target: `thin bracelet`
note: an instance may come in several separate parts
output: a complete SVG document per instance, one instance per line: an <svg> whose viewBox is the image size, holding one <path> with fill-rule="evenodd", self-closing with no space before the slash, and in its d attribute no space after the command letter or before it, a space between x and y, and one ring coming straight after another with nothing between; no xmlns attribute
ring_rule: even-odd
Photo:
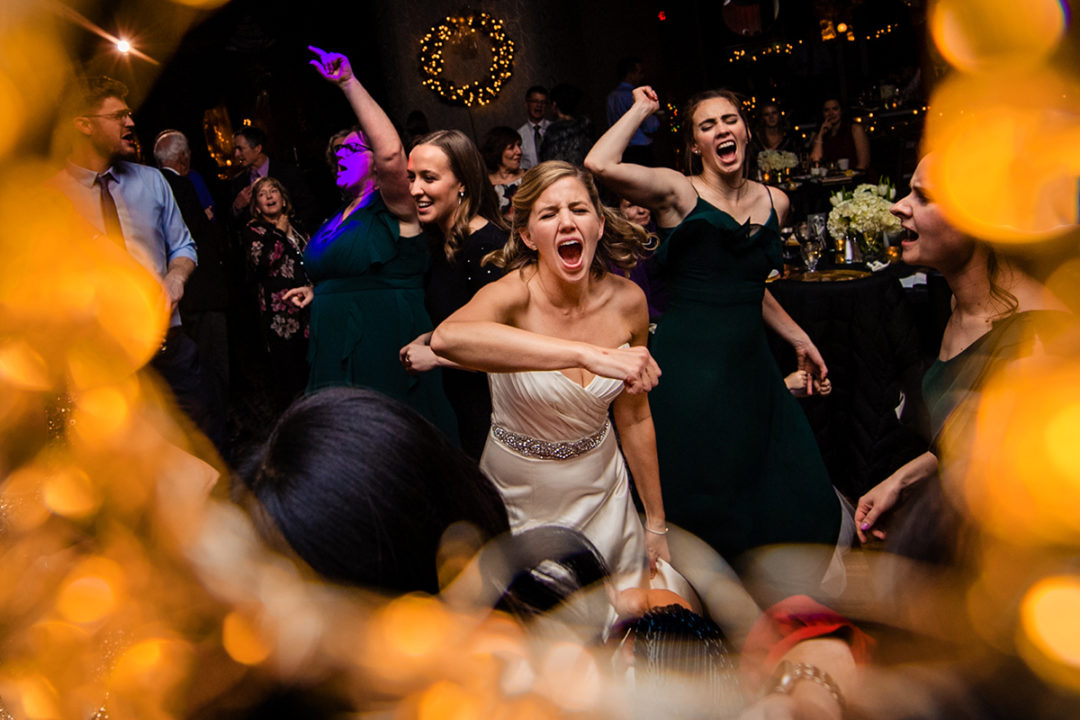
<svg viewBox="0 0 1080 720"><path fill-rule="evenodd" d="M650 533L657 535L663 536L667 535L669 531L669 527L664 527L662 531L650 528L646 525L644 525L645 530Z"/></svg>

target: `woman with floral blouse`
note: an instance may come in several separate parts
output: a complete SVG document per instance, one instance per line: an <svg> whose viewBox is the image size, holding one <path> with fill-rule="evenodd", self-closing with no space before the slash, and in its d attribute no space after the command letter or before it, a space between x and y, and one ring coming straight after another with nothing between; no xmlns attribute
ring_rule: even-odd
<svg viewBox="0 0 1080 720"><path fill-rule="evenodd" d="M285 407L303 391L308 375L307 352L309 332L309 309L284 300L285 293L295 287L311 285L304 270L302 256L308 238L293 226L290 217L292 210L286 190L279 181L266 176L255 183L249 208L252 218L242 232L250 279L257 293L257 304L274 384L273 395L280 410Z"/></svg>

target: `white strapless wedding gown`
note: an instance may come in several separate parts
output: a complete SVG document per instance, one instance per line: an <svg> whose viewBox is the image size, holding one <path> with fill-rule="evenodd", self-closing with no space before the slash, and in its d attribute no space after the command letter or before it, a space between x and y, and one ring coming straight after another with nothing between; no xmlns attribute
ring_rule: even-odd
<svg viewBox="0 0 1080 720"><path fill-rule="evenodd" d="M507 507L512 531L516 533L541 525L557 525L581 531L596 546L608 564L616 589L650 586L644 530L631 499L627 468L608 418L608 407L623 389L623 382L598 376L584 387L556 370L489 374L492 403L492 428L479 464L500 490Z"/></svg>

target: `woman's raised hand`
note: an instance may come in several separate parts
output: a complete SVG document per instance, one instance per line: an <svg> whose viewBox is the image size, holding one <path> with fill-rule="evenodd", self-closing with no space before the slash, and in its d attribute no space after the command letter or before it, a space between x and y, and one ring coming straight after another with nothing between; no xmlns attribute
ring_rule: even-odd
<svg viewBox="0 0 1080 720"><path fill-rule="evenodd" d="M623 381L627 392L632 393L648 392L657 385L661 374L659 367L647 349L643 345L626 348L608 348L594 347L588 356L585 368L594 374Z"/></svg>
<svg viewBox="0 0 1080 720"><path fill-rule="evenodd" d="M635 105L643 105L647 107L649 116L661 109L657 94L651 86L646 85L634 89L632 95Z"/></svg>
<svg viewBox="0 0 1080 720"><path fill-rule="evenodd" d="M317 56L309 63L315 67L324 78L339 85L343 85L354 77L350 63L347 57L340 53L328 52L313 46L308 46L309 50Z"/></svg>

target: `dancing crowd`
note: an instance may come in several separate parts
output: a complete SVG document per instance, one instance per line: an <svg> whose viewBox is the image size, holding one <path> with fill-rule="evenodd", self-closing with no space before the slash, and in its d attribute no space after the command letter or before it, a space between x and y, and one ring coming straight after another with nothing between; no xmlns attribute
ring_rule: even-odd
<svg viewBox="0 0 1080 720"><path fill-rule="evenodd" d="M266 137L247 127L233 139L244 170L232 186L233 201L216 220L206 197L166 183L158 171L132 162L134 125L122 85L106 79L87 80L68 99L73 151L53 183L104 236L124 245L161 279L175 308L168 336L151 363L171 387L179 405L237 469L232 496L249 511L268 541L334 582L400 593L445 589L437 558L448 529L468 522L481 554L498 554L513 568L493 604L527 624L598 581L610 590L586 617L597 643L632 632L643 649L655 638L645 627L699 640L701 647L686 654L718 671L724 652L744 651L744 685L735 701L712 695L707 702L750 717L839 717L858 698L857 666L867 663L870 642L854 622L826 607L845 585L844 553L856 543L885 542L898 553L948 564L970 528L940 497L943 428L972 423L972 405L987 377L1009 363L1053 349L1075 321L1068 309L1018 263L951 225L937 204L927 155L892 210L904 227L903 260L941 272L956 298L936 360L923 381L933 429L925 450L859 499L836 492L797 396L829 393L828 366L812 340L771 295L764 281L781 263L781 229L791 212L785 192L748 177L756 151L789 147L776 105L766 105L756 133L735 93L714 89L691 97L684 114L687 172L656 166L648 142L662 105L633 58L620 69L623 81L608 101L610 127L598 138L577 113L581 93L566 85L552 89L555 121L547 120L548 91L535 86L525 95L530 119L521 129L494 127L480 145L455 128L415 134L409 147L342 55L312 47L314 70L340 89L358 124L332 137L328 150L342 204L325 222L311 226L313 201L293 170L266 155ZM223 223L236 230L253 322L245 331L264 359L272 430L251 450L230 446L221 358L236 353L206 350L226 332L207 318L222 306L184 308L186 295L222 264L209 252ZM818 162L841 156L862 170L870 163L866 134L830 99L811 154ZM187 177L189 152L181 134L166 130L153 147L166 179ZM769 348L770 331L792 347L799 368L786 382ZM963 450L949 454L948 463L964 464Z"/></svg>

